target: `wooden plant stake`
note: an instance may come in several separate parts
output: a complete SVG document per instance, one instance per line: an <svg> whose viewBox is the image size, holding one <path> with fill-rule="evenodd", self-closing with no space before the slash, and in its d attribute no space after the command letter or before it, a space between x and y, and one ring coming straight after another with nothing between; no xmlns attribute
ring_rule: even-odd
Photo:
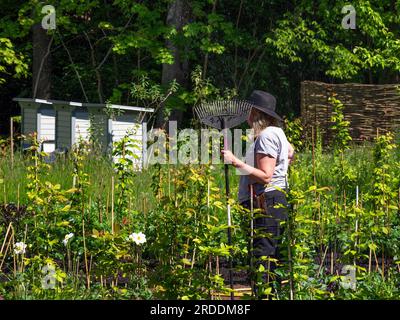
<svg viewBox="0 0 400 320"><path fill-rule="evenodd" d="M85 266L86 274L87 284L87 288L90 289L90 280L89 269L87 255L87 251L85 237L85 222L86 221L82 220L82 232L83 236L84 252Z"/></svg>
<svg viewBox="0 0 400 320"><path fill-rule="evenodd" d="M14 143L13 138L14 132L13 125L13 119L11 116L10 121L10 142L11 160L11 167L12 171L14 167Z"/></svg>
<svg viewBox="0 0 400 320"><path fill-rule="evenodd" d="M111 180L111 220L112 234L114 234L114 178L112 175Z"/></svg>

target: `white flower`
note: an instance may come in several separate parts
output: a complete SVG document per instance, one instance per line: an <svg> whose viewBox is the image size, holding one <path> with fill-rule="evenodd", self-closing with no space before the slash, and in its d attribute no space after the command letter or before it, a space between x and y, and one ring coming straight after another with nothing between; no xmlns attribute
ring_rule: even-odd
<svg viewBox="0 0 400 320"><path fill-rule="evenodd" d="M23 242L17 242L16 244L15 242L14 249L14 253L18 255L20 254L24 254L26 251L26 249L27 245Z"/></svg>
<svg viewBox="0 0 400 320"><path fill-rule="evenodd" d="M74 233L70 233L66 235L63 241L63 243L66 247L69 241L74 235Z"/></svg>
<svg viewBox="0 0 400 320"><path fill-rule="evenodd" d="M137 237L137 233L133 233L129 235L127 240L129 241L136 242Z"/></svg>
<svg viewBox="0 0 400 320"><path fill-rule="evenodd" d="M137 233L133 233L128 236L128 240L133 242L137 244L137 245L142 244L146 242L146 235L141 232Z"/></svg>
<svg viewBox="0 0 400 320"><path fill-rule="evenodd" d="M137 244L142 244L146 242L146 238L145 234L144 234L141 232L140 231L137 235Z"/></svg>

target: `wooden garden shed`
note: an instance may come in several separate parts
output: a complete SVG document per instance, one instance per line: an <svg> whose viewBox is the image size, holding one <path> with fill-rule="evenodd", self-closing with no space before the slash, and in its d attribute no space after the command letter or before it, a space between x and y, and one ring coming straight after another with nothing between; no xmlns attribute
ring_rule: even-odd
<svg viewBox="0 0 400 320"><path fill-rule="evenodd" d="M103 152L110 152L114 142L119 140L128 133L133 134L132 138L140 142L141 150L134 150L140 158L140 164L142 164L146 157L146 148L142 147L147 145L147 129L146 114L154 112L154 109L130 106L107 104L86 103L67 101L21 98L14 98L21 108L21 128L22 134L26 135L36 132L43 151L51 153L57 150L67 150L81 139L87 141L89 138L89 132L94 135L101 146Z"/></svg>

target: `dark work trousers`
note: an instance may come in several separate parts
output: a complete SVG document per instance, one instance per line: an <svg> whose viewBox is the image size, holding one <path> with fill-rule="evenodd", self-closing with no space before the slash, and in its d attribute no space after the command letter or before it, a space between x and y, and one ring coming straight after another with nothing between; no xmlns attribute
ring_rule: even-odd
<svg viewBox="0 0 400 320"><path fill-rule="evenodd" d="M288 206L285 194L282 191L275 190L264 193L264 202L263 207L267 210L262 210L258 209L257 200L253 200L254 208L254 218L253 227L254 225L253 248L248 252L253 255L253 258L255 270L258 270L261 263L267 271L268 269L271 273L276 269L276 265L274 262L270 262L268 267L268 261L262 261L260 258L264 256L282 261L282 257L279 251L279 246L283 230L281 222L287 220L287 206ZM250 201L247 201L241 204L250 210ZM263 276L263 280L266 281L268 276L266 272ZM275 277L276 282L280 282L279 277ZM250 248L250 240L249 242L249 250Z"/></svg>

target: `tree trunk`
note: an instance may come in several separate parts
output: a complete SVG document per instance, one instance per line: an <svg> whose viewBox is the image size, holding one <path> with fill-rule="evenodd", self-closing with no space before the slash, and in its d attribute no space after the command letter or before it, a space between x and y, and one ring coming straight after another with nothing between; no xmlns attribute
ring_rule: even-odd
<svg viewBox="0 0 400 320"><path fill-rule="evenodd" d="M33 59L32 63L33 67L32 74L32 98L49 99L51 96L51 74L52 70L51 55L50 51L53 40L53 37L48 35L46 30L42 28L41 23L37 23L32 27L33 39Z"/></svg>
<svg viewBox="0 0 400 320"><path fill-rule="evenodd" d="M172 54L174 58L173 64L163 64L162 71L162 84L167 85L175 79L180 86L185 86L187 84L188 76L188 65L187 61L182 59L179 48L169 39L166 42L166 47ZM166 23L169 26L175 27L179 34L182 30L183 26L187 24L189 19L189 4L187 0L175 0L170 6L168 12ZM165 107L162 105L157 116L156 127L163 127L168 119L165 113ZM184 113L180 110L173 110L169 116L169 120L181 121Z"/></svg>

